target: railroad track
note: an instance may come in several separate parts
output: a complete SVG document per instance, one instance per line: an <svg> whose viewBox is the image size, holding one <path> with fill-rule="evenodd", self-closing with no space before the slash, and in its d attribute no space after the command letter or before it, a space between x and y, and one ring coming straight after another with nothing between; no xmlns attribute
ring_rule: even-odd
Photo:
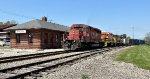
<svg viewBox="0 0 150 79"><path fill-rule="evenodd" d="M69 53L73 51L55 51L57 52L52 52L40 53L32 54L22 55L16 56L2 57L0 59L0 64L5 63L11 62L24 60L37 58L51 56L60 54Z"/></svg>
<svg viewBox="0 0 150 79"><path fill-rule="evenodd" d="M80 59L83 58L88 57L92 55L96 55L94 54L105 52L111 50L110 48L103 48L101 49L96 49L88 51L81 52L69 54L69 55L67 54L63 56L59 57L56 57L54 58L41 61L37 61L32 63L25 64L12 67L1 69L0 70L0 79L10 79L23 78L28 75L33 74L31 73L35 73L45 70L55 68L59 66L60 65L66 64Z"/></svg>
<svg viewBox="0 0 150 79"><path fill-rule="evenodd" d="M4 57L0 58L0 65L2 63L6 63L16 61L18 61L30 59L43 57L56 55L60 54L69 53L72 51L56 51L58 52L53 52L39 53L34 54L22 55L16 56Z"/></svg>

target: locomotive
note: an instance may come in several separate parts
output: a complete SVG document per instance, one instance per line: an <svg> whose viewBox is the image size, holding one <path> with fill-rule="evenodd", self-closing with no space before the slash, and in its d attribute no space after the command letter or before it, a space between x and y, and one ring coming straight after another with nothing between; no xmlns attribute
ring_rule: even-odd
<svg viewBox="0 0 150 79"><path fill-rule="evenodd" d="M93 47L100 46L101 44L101 37L100 39L101 35L101 30L90 26L89 25L81 24L73 24L70 28L69 34L68 36L63 43L63 48L67 50L75 50L79 48L84 48Z"/></svg>
<svg viewBox="0 0 150 79"><path fill-rule="evenodd" d="M116 44L116 39L112 33L108 32L102 32L101 38L102 46L106 47L109 46L109 47L117 45Z"/></svg>

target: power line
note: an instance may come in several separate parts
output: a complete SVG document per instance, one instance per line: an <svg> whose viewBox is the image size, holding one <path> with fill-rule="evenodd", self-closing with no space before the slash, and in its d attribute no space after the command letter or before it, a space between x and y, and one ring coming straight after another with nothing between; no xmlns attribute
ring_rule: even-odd
<svg viewBox="0 0 150 79"><path fill-rule="evenodd" d="M20 14L15 13L7 11L0 9L0 12L5 13L3 14L11 15L23 18L31 19L35 19L35 17L31 17Z"/></svg>
<svg viewBox="0 0 150 79"><path fill-rule="evenodd" d="M9 21L11 19L4 18L0 16L0 19L4 19Z"/></svg>
<svg viewBox="0 0 150 79"><path fill-rule="evenodd" d="M28 19L38 19L36 17L32 17L20 14L19 14L12 12L1 9L0 8L0 12L5 14L15 16ZM53 21L55 21L51 19L47 21L51 22ZM9 19L5 18L3 19L9 20L11 19ZM0 18L3 18L3 17L0 16ZM47 16L48 16L48 15L47 14Z"/></svg>

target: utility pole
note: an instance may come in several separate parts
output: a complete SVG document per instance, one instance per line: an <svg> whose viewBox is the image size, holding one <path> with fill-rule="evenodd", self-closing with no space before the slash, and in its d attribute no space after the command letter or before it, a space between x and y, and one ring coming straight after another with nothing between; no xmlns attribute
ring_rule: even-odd
<svg viewBox="0 0 150 79"><path fill-rule="evenodd" d="M133 36L133 40L134 38L134 25L132 28Z"/></svg>
<svg viewBox="0 0 150 79"><path fill-rule="evenodd" d="M134 26L132 27L133 37L132 44L134 44Z"/></svg>

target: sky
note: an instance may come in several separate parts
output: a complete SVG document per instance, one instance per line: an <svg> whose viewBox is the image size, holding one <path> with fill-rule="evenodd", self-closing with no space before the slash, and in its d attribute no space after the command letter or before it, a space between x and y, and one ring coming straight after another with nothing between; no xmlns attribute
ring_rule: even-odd
<svg viewBox="0 0 150 79"><path fill-rule="evenodd" d="M143 39L148 32L150 32L150 0L1 0L0 5L0 22L5 22L9 20L14 20L18 22L19 24L36 19L41 19L42 15L48 17L48 21L50 21L63 25L70 26L73 24L86 24L100 29L103 31L111 32L115 34L126 34L131 37L133 38L133 34L135 39Z"/></svg>

